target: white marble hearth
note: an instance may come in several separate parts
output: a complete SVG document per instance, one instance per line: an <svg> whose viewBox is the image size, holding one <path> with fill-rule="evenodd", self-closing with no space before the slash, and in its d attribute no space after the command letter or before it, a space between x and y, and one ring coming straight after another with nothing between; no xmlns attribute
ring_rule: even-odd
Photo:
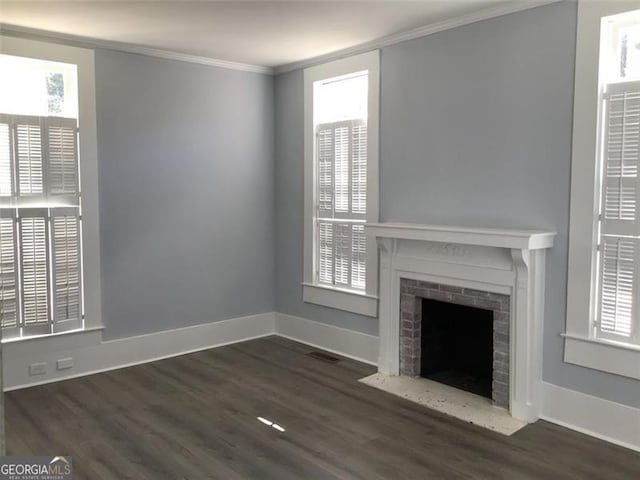
<svg viewBox="0 0 640 480"><path fill-rule="evenodd" d="M540 230L384 223L366 224L366 233L377 241L380 251L379 318L379 348L378 371L385 377L376 377L375 384L400 385L401 390L420 391L427 381L408 377L398 377L400 372L400 288L401 278L505 295L510 297L508 346L509 356L509 410L501 410L516 421L533 422L537 420L541 411L542 367L542 329L544 310L545 266L545 250L553 246L554 232ZM482 408L474 402L460 408L474 410L482 417ZM483 398L483 405L495 408ZM413 388L408 388L409 382L417 382ZM452 410L458 410L453 401Z"/></svg>
<svg viewBox="0 0 640 480"><path fill-rule="evenodd" d="M511 435L524 427L527 423L512 417L507 410L492 405L489 399L451 387L423 378L413 378L401 376L390 376L377 373L359 380L365 384L379 389L473 424L495 431L504 435Z"/></svg>

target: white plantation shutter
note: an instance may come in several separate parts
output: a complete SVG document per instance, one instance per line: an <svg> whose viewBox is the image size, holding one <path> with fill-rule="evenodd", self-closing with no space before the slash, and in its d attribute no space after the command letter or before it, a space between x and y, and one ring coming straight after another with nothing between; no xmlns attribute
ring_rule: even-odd
<svg viewBox="0 0 640 480"><path fill-rule="evenodd" d="M49 290L48 222L46 209L37 209L24 209L20 211L19 227L22 303L22 319L24 331L28 334L41 334L50 333Z"/></svg>
<svg viewBox="0 0 640 480"><path fill-rule="evenodd" d="M77 121L73 119L51 117L44 120L44 131L46 142L46 168L49 200L58 204L63 203L67 205L77 205L77 197L79 193L78 182L78 170Z"/></svg>
<svg viewBox="0 0 640 480"><path fill-rule="evenodd" d="M81 230L78 157L77 119L0 115L0 322L5 338L23 335L45 334L81 328L83 323L82 304Z"/></svg>
<svg viewBox="0 0 640 480"><path fill-rule="evenodd" d="M17 234L16 212L14 208L0 209L0 324L4 338L15 337L19 332L20 327L18 277ZM14 194L13 163L12 123L9 116L0 115L0 201L3 206L12 204Z"/></svg>
<svg viewBox="0 0 640 480"><path fill-rule="evenodd" d="M80 248L80 224L77 209L73 208L53 208L51 212L51 233L53 260L52 272L53 308L53 332L59 332L80 328L82 324L82 310Z"/></svg>
<svg viewBox="0 0 640 480"><path fill-rule="evenodd" d="M335 212L345 213L349 212L349 181L350 159L349 153L350 139L350 129L348 125L337 124L333 129L334 133L334 190Z"/></svg>
<svg viewBox="0 0 640 480"><path fill-rule="evenodd" d="M367 129L365 120L349 120L317 126L316 134L316 178L317 184L316 261L317 279L319 283L349 289L365 290L366 273L366 243L364 233L364 221L366 217L367 153Z"/></svg>
<svg viewBox="0 0 640 480"><path fill-rule="evenodd" d="M366 240L364 228L364 225L353 224L352 227L352 237L351 280L351 284L354 288L364 290L366 286Z"/></svg>
<svg viewBox="0 0 640 480"><path fill-rule="evenodd" d="M637 264L638 240L612 237L605 237L602 244L601 279L601 286L600 329L602 333L626 337L630 337L632 333L633 316L635 312L635 294L637 274Z"/></svg>
<svg viewBox="0 0 640 480"><path fill-rule="evenodd" d="M10 118L5 115L0 115L0 200L8 198L11 199L14 193L14 189L12 153L11 128L12 128Z"/></svg>
<svg viewBox="0 0 640 480"><path fill-rule="evenodd" d="M2 328L2 334L4 338L14 337L18 334L20 325L19 307L18 298L18 265L16 231L16 224L15 211L9 210L0 210L0 324Z"/></svg>
<svg viewBox="0 0 640 480"><path fill-rule="evenodd" d="M20 197L44 197L44 171L42 123L40 117L16 117L14 124L14 131L15 139L14 144L18 193Z"/></svg>
<svg viewBox="0 0 640 480"><path fill-rule="evenodd" d="M52 326L54 333L80 328L82 324L82 299L80 229L79 207L51 208L52 292ZM44 120L44 129L47 141L47 179L49 200L55 204L78 205L79 191L77 126L76 119L70 119L50 117Z"/></svg>
<svg viewBox="0 0 640 480"><path fill-rule="evenodd" d="M351 180L352 188L351 192L352 204L352 212L359 214L366 214L366 208L367 194L366 190L367 184L367 128L364 123L359 125L354 125L352 129L352 159L351 163L352 167Z"/></svg>
<svg viewBox="0 0 640 480"><path fill-rule="evenodd" d="M640 81L608 85L604 100L604 130L600 226L601 234L599 245L599 300L598 337L631 342L638 342L638 293L639 285L638 256L640 244L640 196L640 186L638 172L640 160Z"/></svg>
<svg viewBox="0 0 640 480"><path fill-rule="evenodd" d="M333 230L333 223L320 221L318 223L318 244L319 252L318 265L318 278L321 283L329 284L333 284L334 267L333 263L334 255Z"/></svg>
<svg viewBox="0 0 640 480"><path fill-rule="evenodd" d="M350 231L351 225L347 223L335 223L334 226L335 247L334 252L335 269L334 284L337 286L348 287L350 282L351 252L351 244Z"/></svg>
<svg viewBox="0 0 640 480"><path fill-rule="evenodd" d="M333 216L334 194L334 186L333 163L334 155L333 128L321 128L318 130L317 151L318 199L318 204L319 216L325 218L330 218Z"/></svg>

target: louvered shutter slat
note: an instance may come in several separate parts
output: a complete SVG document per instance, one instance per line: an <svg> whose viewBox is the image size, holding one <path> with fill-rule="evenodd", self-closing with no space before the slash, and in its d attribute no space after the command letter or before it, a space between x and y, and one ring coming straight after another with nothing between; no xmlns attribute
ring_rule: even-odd
<svg viewBox="0 0 640 480"><path fill-rule="evenodd" d="M76 209L52 209L52 216L51 220L52 226L53 280L53 331L57 332L80 328L82 324L80 238L79 218Z"/></svg>
<svg viewBox="0 0 640 480"><path fill-rule="evenodd" d="M47 223L46 213L38 210L24 216L20 220L20 230L22 285L22 315L24 331L29 334L42 333L49 333L50 329L49 320L48 291L49 283L48 278Z"/></svg>

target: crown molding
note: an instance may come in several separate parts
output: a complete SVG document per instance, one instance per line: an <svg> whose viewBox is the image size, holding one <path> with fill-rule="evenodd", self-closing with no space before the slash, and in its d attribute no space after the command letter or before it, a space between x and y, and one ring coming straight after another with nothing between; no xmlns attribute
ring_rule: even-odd
<svg viewBox="0 0 640 480"><path fill-rule="evenodd" d="M241 63L206 57L192 55L165 50L146 47L127 43L104 40L36 29L8 24L0 23L0 35L2 35L69 45L80 47L105 49L137 54L166 59L248 72L269 75L273 75L274 69L270 67Z"/></svg>
<svg viewBox="0 0 640 480"><path fill-rule="evenodd" d="M502 4L498 6L485 9L476 12L455 17L439 22L433 23L410 30L394 34L323 55L275 67L273 71L276 75L312 66L326 62L358 54L429 35L443 31L489 19L560 2L566 0L532 0L530 1L516 1Z"/></svg>
<svg viewBox="0 0 640 480"><path fill-rule="evenodd" d="M104 40L0 23L0 34L10 36L90 48L99 48L143 55L191 63L268 75L276 75L365 52L477 22L563 1L577 1L575 0L532 0L509 2L473 13L451 18L443 21L430 24L407 31L394 34L323 55L275 67L261 66L187 54L141 46L127 43Z"/></svg>

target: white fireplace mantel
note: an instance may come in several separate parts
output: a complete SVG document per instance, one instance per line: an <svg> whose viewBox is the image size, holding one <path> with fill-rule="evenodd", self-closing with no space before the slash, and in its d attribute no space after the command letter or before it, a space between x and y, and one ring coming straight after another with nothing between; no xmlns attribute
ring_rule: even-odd
<svg viewBox="0 0 640 480"><path fill-rule="evenodd" d="M370 223L365 226L367 235L375 238L380 249L379 334L380 343L378 367L380 372L389 375L399 375L400 311L400 278L425 281L510 295L511 299L510 332L510 412L513 417L529 422L537 421L541 407L542 367L542 327L544 311L545 249L552 247L555 233L550 231L393 223Z"/></svg>
<svg viewBox="0 0 640 480"><path fill-rule="evenodd" d="M368 233L378 238L388 238L430 241L471 245L535 250L553 247L553 241L556 233L551 231L496 228L486 228L438 225L428 225L401 223L367 223L366 228Z"/></svg>

